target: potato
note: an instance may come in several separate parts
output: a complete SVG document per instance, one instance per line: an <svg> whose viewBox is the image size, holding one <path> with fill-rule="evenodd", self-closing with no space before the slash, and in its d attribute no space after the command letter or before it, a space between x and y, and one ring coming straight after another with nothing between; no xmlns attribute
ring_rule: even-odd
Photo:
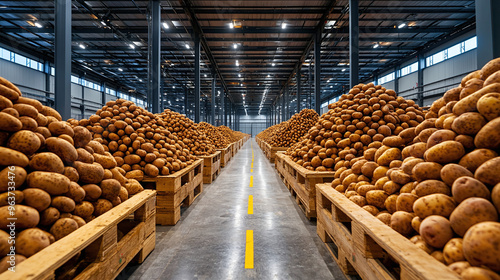
<svg viewBox="0 0 500 280"><path fill-rule="evenodd" d="M448 241L445 245L443 251L445 261L447 265L457 262L465 261L465 258L463 252L463 239L461 238L453 238Z"/></svg>
<svg viewBox="0 0 500 280"><path fill-rule="evenodd" d="M402 154L403 159L410 156L417 158L423 158L423 156L426 150L426 143L415 143L415 144L408 146L403 149Z"/></svg>
<svg viewBox="0 0 500 280"><path fill-rule="evenodd" d="M390 213L386 212L379 212L376 216L380 221L389 226L390 226L390 223L392 215Z"/></svg>
<svg viewBox="0 0 500 280"><path fill-rule="evenodd" d="M477 109L480 114L488 121L490 121L498 117L500 117L500 93L496 92L494 93L490 93L486 94L479 99L477 103Z"/></svg>
<svg viewBox="0 0 500 280"><path fill-rule="evenodd" d="M432 253L434 250L434 248L429 245L424 241L422 240L418 240L420 241L415 242L415 246L416 246L424 251L429 254L433 254Z"/></svg>
<svg viewBox="0 0 500 280"><path fill-rule="evenodd" d="M114 179L106 179L108 180L103 180L100 185L100 186L102 190L102 194L101 196L106 199L111 201L117 197L119 195L121 187L120 182Z"/></svg>
<svg viewBox="0 0 500 280"><path fill-rule="evenodd" d="M474 174L474 177L483 183L487 185L493 186L499 183L500 181L500 157L496 157L494 158L489 160L480 165Z"/></svg>
<svg viewBox="0 0 500 280"><path fill-rule="evenodd" d="M452 186L455 180L461 177L465 176L469 177L473 177L473 173L468 170L464 167L460 165L456 164L447 164L441 169L440 176L443 181L449 186Z"/></svg>
<svg viewBox="0 0 500 280"><path fill-rule="evenodd" d="M359 206L362 207L366 205L366 201L365 197L359 195L356 195L349 197L349 201L350 200Z"/></svg>
<svg viewBox="0 0 500 280"><path fill-rule="evenodd" d="M424 159L429 162L434 162L443 164L446 163L450 163L458 160L465 154L465 150L463 146L459 142L453 141L445 141L438 144L425 151L424 155Z"/></svg>
<svg viewBox="0 0 500 280"><path fill-rule="evenodd" d="M9 190L9 186L18 188L18 187L22 186L26 179L27 175L27 173L25 169L21 167L17 166L8 166L10 167L6 167L0 171L0 192L6 192Z"/></svg>
<svg viewBox="0 0 500 280"><path fill-rule="evenodd" d="M29 165L32 170L38 171L42 171L53 172L62 174L64 171L64 164L60 158L56 154L48 152L40 153L34 155L30 160Z"/></svg>
<svg viewBox="0 0 500 280"><path fill-rule="evenodd" d="M125 177L128 179L136 179L138 181L142 181L144 177L144 172L141 170L134 170L126 173Z"/></svg>
<svg viewBox="0 0 500 280"><path fill-rule="evenodd" d="M461 274L461 279L466 280L500 280L500 276L494 272L490 270L484 268L476 267L470 267L465 269L464 269Z"/></svg>
<svg viewBox="0 0 500 280"><path fill-rule="evenodd" d="M495 208L492 203L487 200L483 198L471 197L473 198L468 198L461 202L453 212L450 217L451 225L453 229L458 235L463 236L469 228L475 224L486 221L498 221L498 214Z"/></svg>
<svg viewBox="0 0 500 280"><path fill-rule="evenodd" d="M396 170L391 173L391 180L395 183L396 183L400 185L404 185L410 182L411 181L411 177L402 170Z"/></svg>
<svg viewBox="0 0 500 280"><path fill-rule="evenodd" d="M13 256L6 256L1 259L0 260L0 273L2 273L8 270L14 263L16 266L18 265L27 259L26 257L20 254L17 254ZM1 88L1 84L0 86ZM0 93L1 95L1 91Z"/></svg>
<svg viewBox="0 0 500 280"><path fill-rule="evenodd" d="M134 179L130 179L129 178L128 183L125 184L125 188L127 189L129 195L133 195L136 194L140 192L144 189L140 183L136 180Z"/></svg>
<svg viewBox="0 0 500 280"><path fill-rule="evenodd" d="M94 162L94 158L93 155L86 150L82 148L78 148L77 151L78 156L77 161L80 161L86 163L91 164Z"/></svg>
<svg viewBox="0 0 500 280"><path fill-rule="evenodd" d="M391 195L399 191L401 187L401 186L394 182L389 180L383 185L383 189L387 194ZM395 204L394 207L393 209L395 209ZM396 210L392 211L393 212ZM389 212L391 212L390 210Z"/></svg>
<svg viewBox="0 0 500 280"><path fill-rule="evenodd" d="M145 174L150 177L155 177L159 175L159 169L155 166L151 164L146 164L146 165L144 169Z"/></svg>
<svg viewBox="0 0 500 280"><path fill-rule="evenodd" d="M0 112L0 130L10 132L15 132L21 130L23 126L22 122L17 118L5 112L8 109L4 109L4 111Z"/></svg>
<svg viewBox="0 0 500 280"><path fill-rule="evenodd" d="M379 212L379 210L374 206L370 205L366 205L362 207L363 209L367 211L374 216L376 216Z"/></svg>
<svg viewBox="0 0 500 280"><path fill-rule="evenodd" d="M78 229L78 225L76 221L70 218L61 218L54 223L50 229L50 233L54 236L56 240L58 240L68 235L74 231Z"/></svg>
<svg viewBox="0 0 500 280"><path fill-rule="evenodd" d="M84 190L86 195L85 196L85 200L91 201L95 201L101 196L102 192L101 188L97 185L93 184L86 184L88 185L83 185L82 187Z"/></svg>
<svg viewBox="0 0 500 280"><path fill-rule="evenodd" d="M480 78L483 80L487 80L489 76L496 72L496 71L500 70L500 59L498 58L496 58L491 60L482 67L480 71Z"/></svg>
<svg viewBox="0 0 500 280"><path fill-rule="evenodd" d="M35 227L39 223L40 219L39 212L35 209L31 207L23 205L17 205L13 206L6 206L0 207L0 229L8 230L7 224L8 225L12 222L8 218L16 219L15 222L16 230ZM13 215L11 215L13 211Z"/></svg>
<svg viewBox="0 0 500 280"><path fill-rule="evenodd" d="M441 181L437 180L427 180L420 182L415 188L415 192L418 197L423 197L431 194L440 193L447 195L451 195L451 189L446 184Z"/></svg>
<svg viewBox="0 0 500 280"><path fill-rule="evenodd" d="M60 211L53 207L49 207L40 213L40 225L44 226L48 226L51 225L60 218Z"/></svg>
<svg viewBox="0 0 500 280"><path fill-rule="evenodd" d="M47 192L52 195L60 195L66 193L69 189L70 183L71 181L65 176L61 174L52 172L37 171L30 173L27 177L27 185L31 188L38 188L43 190Z"/></svg>
<svg viewBox="0 0 500 280"><path fill-rule="evenodd" d="M85 225L86 223L84 219L78 216L74 215L73 214L71 218L77 222L79 228Z"/></svg>
<svg viewBox="0 0 500 280"><path fill-rule="evenodd" d="M368 204L371 205L375 206L380 209L385 209L385 201L388 197L388 195L382 190L373 190L366 193L366 199Z"/></svg>
<svg viewBox="0 0 500 280"><path fill-rule="evenodd" d="M22 191L14 190L16 191L12 191L1 193L0 196L0 206L3 206L10 205L13 203L17 204L21 204L22 203L24 199L24 195Z"/></svg>
<svg viewBox="0 0 500 280"><path fill-rule="evenodd" d="M413 206L414 202L419 198L417 196L409 193L402 193L397 197L396 204L396 210L399 211L413 212Z"/></svg>
<svg viewBox="0 0 500 280"><path fill-rule="evenodd" d="M116 168L117 164L114 158L111 154L107 153L106 155L102 155L94 153L93 155L95 162L99 163L103 168L108 169Z"/></svg>
<svg viewBox="0 0 500 280"><path fill-rule="evenodd" d="M491 198L493 203L497 209L497 210L500 214L500 184L497 184L492 190L491 194Z"/></svg>
<svg viewBox="0 0 500 280"><path fill-rule="evenodd" d="M377 163L370 161L363 164L363 166L361 168L361 173L366 176L368 177L372 177L373 175L374 170L378 167L379 167Z"/></svg>
<svg viewBox="0 0 500 280"><path fill-rule="evenodd" d="M497 245L500 244L500 223L494 221L490 222L484 222L478 223L470 228L465 235L463 241L463 252L466 259L472 266L485 266L496 271L500 271L500 247Z"/></svg>
<svg viewBox="0 0 500 280"><path fill-rule="evenodd" d="M422 220L420 217L416 216L412 218L411 224L412 228L418 233L419 233L420 227Z"/></svg>
<svg viewBox="0 0 500 280"><path fill-rule="evenodd" d="M435 251L431 253L431 256L437 260L442 263L445 263L444 257L442 252L440 251Z"/></svg>
<svg viewBox="0 0 500 280"><path fill-rule="evenodd" d="M104 155L105 151L102 145L98 142L94 140L92 140L86 145L90 147L91 147L94 152L99 154Z"/></svg>
<svg viewBox="0 0 500 280"><path fill-rule="evenodd" d="M91 202L86 201L82 201L82 202L76 205L73 214L81 217L85 219L89 217L91 217L94 212L94 207Z"/></svg>
<svg viewBox="0 0 500 280"><path fill-rule="evenodd" d="M46 146L49 151L54 153L60 157L66 164L70 164L77 160L78 156L78 152L77 154L75 147L67 141L63 139L54 137L49 137L46 141Z"/></svg>
<svg viewBox="0 0 500 280"><path fill-rule="evenodd" d="M0 111L6 108L12 108L13 106L13 105L12 101L5 97L1 95L0 96Z"/></svg>
<svg viewBox="0 0 500 280"><path fill-rule="evenodd" d="M397 211L391 215L390 227L399 233L403 235L407 236L413 232L413 228L411 226L411 222L414 216L413 214L407 212L401 211Z"/></svg>
<svg viewBox="0 0 500 280"><path fill-rule="evenodd" d="M451 130L442 129L442 130L435 131L428 139L426 142L427 143L426 148L428 149L437 144L441 143L445 141L454 140L456 136L455 132Z"/></svg>
<svg viewBox="0 0 500 280"><path fill-rule="evenodd" d="M21 121L23 130L36 131L38 128L38 124L36 120L30 117L25 116L21 116L20 118L19 116L19 121Z"/></svg>
<svg viewBox="0 0 500 280"><path fill-rule="evenodd" d="M62 139L68 142L73 146L74 146L74 144L73 137L72 139L69 135L65 134L61 134L63 135L59 135L58 138Z"/></svg>
<svg viewBox="0 0 500 280"><path fill-rule="evenodd" d="M429 216L434 215L439 215L445 217L449 217L455 208L455 201L450 197L446 195L438 193L439 194L433 194L422 197L416 200L413 206L414 213L418 216L423 219Z"/></svg>
<svg viewBox="0 0 500 280"><path fill-rule="evenodd" d="M416 180L420 182L425 180L434 179L440 179L440 174L442 166L440 164L432 162L420 162L415 165L412 171L413 176Z"/></svg>
<svg viewBox="0 0 500 280"><path fill-rule="evenodd" d="M20 232L16 239L16 252L25 256L29 257L35 254L50 245L50 241L47 235L44 231L37 228L27 229Z"/></svg>
<svg viewBox="0 0 500 280"><path fill-rule="evenodd" d="M10 235L6 232L2 230L0 230L0 254L1 256L5 256L10 250L9 239Z"/></svg>
<svg viewBox="0 0 500 280"><path fill-rule="evenodd" d="M34 208L40 212L41 212L49 207L51 203L51 198L49 194L43 190L34 188L30 188L23 190L24 202L24 204L25 204Z"/></svg>
<svg viewBox="0 0 500 280"><path fill-rule="evenodd" d="M52 135L57 136L64 134L68 135L71 137L75 136L74 135L74 132L70 125L66 122L62 121L57 121L59 122L53 122L48 125L48 127Z"/></svg>
<svg viewBox="0 0 500 280"><path fill-rule="evenodd" d="M448 241L453 238L453 231L450 224L449 220L441 216L436 215L432 215L425 218L422 222L420 226L419 232L422 237L426 243L433 247L438 248L443 248Z"/></svg>
<svg viewBox="0 0 500 280"><path fill-rule="evenodd" d="M119 181L122 186L123 186L128 183L128 179L124 177L121 173L118 168L114 168L110 170L113 176L113 179L115 179Z"/></svg>
<svg viewBox="0 0 500 280"><path fill-rule="evenodd" d="M464 98L459 101L454 105L453 110L454 115L459 116L467 112L472 112L477 111L477 103L479 99L483 96L488 93L495 92L500 92L500 83L495 83L490 85L486 86L470 95Z"/></svg>
<svg viewBox="0 0 500 280"><path fill-rule="evenodd" d="M452 193L453 197L457 203L459 203L470 197L478 197L488 199L490 199L490 192L486 186L478 180L471 177L464 176L459 178L453 183L452 188Z"/></svg>
<svg viewBox="0 0 500 280"><path fill-rule="evenodd" d="M458 101L461 89L459 86L458 88L454 88L447 91L443 96L444 101L447 103L451 102L452 101ZM464 84L465 86L465 83Z"/></svg>
<svg viewBox="0 0 500 280"><path fill-rule="evenodd" d="M68 166L64 168L64 172L63 175L64 175L70 179L70 181L74 182L78 182L79 180L79 175L76 169L72 167Z"/></svg>
<svg viewBox="0 0 500 280"><path fill-rule="evenodd" d="M123 202L127 200L128 198L128 192L126 188L122 186L120 190L119 196L121 201Z"/></svg>
<svg viewBox="0 0 500 280"><path fill-rule="evenodd" d="M0 166L16 166L25 167L29 164L29 160L27 156L20 152L15 150L3 147L0 147Z"/></svg>
<svg viewBox="0 0 500 280"><path fill-rule="evenodd" d="M72 212L75 208L75 201L68 197L64 196L57 196L52 199L52 201L51 206L56 208L57 209L61 212L63 212L67 213Z"/></svg>
<svg viewBox="0 0 500 280"><path fill-rule="evenodd" d="M98 201L94 203L94 211L93 215L94 215L97 217L112 209L113 208L113 204L108 200L104 199L98 199Z"/></svg>
<svg viewBox="0 0 500 280"><path fill-rule="evenodd" d="M456 262L449 265L448 266L451 270L459 275L461 275L464 270L470 267L471 267L469 262L465 261L458 261L460 262Z"/></svg>
<svg viewBox="0 0 500 280"><path fill-rule="evenodd" d="M102 180L104 176L104 169L100 164L96 163L90 164L77 161L73 162L73 167L75 167L80 177L80 182L85 183L93 184L100 183Z"/></svg>
<svg viewBox="0 0 500 280"><path fill-rule="evenodd" d="M124 159L125 163L131 165L139 163L141 161L141 157L137 155L133 154L129 155L127 155Z"/></svg>
<svg viewBox="0 0 500 280"><path fill-rule="evenodd" d="M76 148L82 148L86 146L92 139L92 135L88 129L82 126L77 126L73 128L74 133L73 140L74 138L74 143Z"/></svg>
<svg viewBox="0 0 500 280"><path fill-rule="evenodd" d="M75 182L71 182L69 189L70 190L66 193L64 195L70 198L76 202L77 203L81 202L85 198L86 194L85 190L81 187Z"/></svg>
<svg viewBox="0 0 500 280"><path fill-rule="evenodd" d="M389 168L384 166L378 166L374 171L372 177L373 180L377 180L385 176L387 171L389 170Z"/></svg>
<svg viewBox="0 0 500 280"><path fill-rule="evenodd" d="M495 150L500 147L500 116L486 123L477 134L474 139L474 143L477 148L485 148Z"/></svg>
<svg viewBox="0 0 500 280"><path fill-rule="evenodd" d="M9 139L7 143L7 147L21 152L27 155L31 155L37 151L41 147L41 143L40 139L34 132L26 130L22 130L13 134Z"/></svg>
<svg viewBox="0 0 500 280"><path fill-rule="evenodd" d="M436 128L428 128L423 130L422 130L418 136L418 139L422 142L427 143L430 136L439 130Z"/></svg>
<svg viewBox="0 0 500 280"><path fill-rule="evenodd" d="M498 156L498 155L495 151L487 149L475 149L475 150L465 155L459 162L460 165L463 166L469 170L473 173L474 173L479 166L488 160Z"/></svg>

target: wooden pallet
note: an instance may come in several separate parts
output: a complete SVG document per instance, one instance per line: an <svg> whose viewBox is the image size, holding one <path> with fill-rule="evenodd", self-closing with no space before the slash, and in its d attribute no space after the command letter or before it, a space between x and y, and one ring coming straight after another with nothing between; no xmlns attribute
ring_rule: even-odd
<svg viewBox="0 0 500 280"><path fill-rule="evenodd" d="M283 153L277 153L276 155L277 161L276 168L285 185L288 187L291 193L296 199L297 204L299 205L304 212L307 218L316 218L316 190L315 188L316 184L329 183L334 180L334 176L335 172L331 171L327 171L323 172L319 171L311 171L297 164L288 156Z"/></svg>
<svg viewBox="0 0 500 280"><path fill-rule="evenodd" d="M317 194L317 232L319 236L326 245L335 260L346 275L358 275L363 279L380 279L423 280L440 279L459 280L459 276L424 251L418 248L406 238L395 231L335 190L328 184L318 184L316 188Z"/></svg>
<svg viewBox="0 0 500 280"><path fill-rule="evenodd" d="M39 279L44 280L64 276L68 279L114 279L132 260L142 263L155 247L156 230L155 223L155 204L156 192L152 190L146 190L137 194L65 237L52 244L15 267L15 272L7 271L0 275L0 279L19 280ZM81 252L82 256L74 258Z"/></svg>
<svg viewBox="0 0 500 280"><path fill-rule="evenodd" d="M230 144L229 146L224 149L218 149L216 150L221 152L221 167L225 167L228 164L232 157L232 149Z"/></svg>
<svg viewBox="0 0 500 280"><path fill-rule="evenodd" d="M288 150L288 147L273 147L266 143L265 142L264 148L264 152L266 156L270 161L271 163L275 163L276 157L276 153L279 152L284 152Z"/></svg>
<svg viewBox="0 0 500 280"><path fill-rule="evenodd" d="M169 175L153 177L145 177L141 183L145 188L154 189L157 191L156 223L160 225L174 225L180 220L181 210L181 206L190 206L197 197L197 196L203 192L203 166L204 159L197 159L194 163L179 171Z"/></svg>
<svg viewBox="0 0 500 280"><path fill-rule="evenodd" d="M203 183L206 184L211 184L219 175L221 171L221 152L219 151L215 151L217 152L209 156L199 156L204 160L203 175Z"/></svg>

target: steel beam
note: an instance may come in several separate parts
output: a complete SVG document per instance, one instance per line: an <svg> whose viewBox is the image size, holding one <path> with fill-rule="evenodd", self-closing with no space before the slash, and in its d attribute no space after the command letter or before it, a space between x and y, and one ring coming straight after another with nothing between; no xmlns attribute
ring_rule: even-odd
<svg viewBox="0 0 500 280"><path fill-rule="evenodd" d="M149 75L148 84L148 102L150 106L150 111L153 113L160 113L160 96L163 100L163 96L160 92L160 78L161 72L160 68L161 62L161 32L160 28L161 20L161 15L160 0L150 0L150 12L149 35L151 44L149 44L148 77Z"/></svg>
<svg viewBox="0 0 500 280"><path fill-rule="evenodd" d="M479 1L476 1L476 18L477 50L477 65L478 69L482 68L489 60L500 57L500 18L497 13L500 13L500 1L496 0L483 0Z"/></svg>
<svg viewBox="0 0 500 280"><path fill-rule="evenodd" d="M212 125L216 126L216 116L215 111L216 95L215 90L216 92L216 84L217 80L215 74L212 79L211 98L211 117Z"/></svg>
<svg viewBox="0 0 500 280"><path fill-rule="evenodd" d="M194 67L195 69L195 77L194 81L195 87L194 93L195 105L195 122L198 123L200 122L200 82L201 84L200 77L200 54L201 56L200 41L199 34L195 33L194 47L195 57Z"/></svg>
<svg viewBox="0 0 500 280"><path fill-rule="evenodd" d="M322 33L321 30L318 30L315 35L314 40L314 87L315 98L314 100L316 113L320 114L321 107L320 109L321 101L320 103L321 96L321 41L321 37Z"/></svg>
<svg viewBox="0 0 500 280"><path fill-rule="evenodd" d="M423 106L423 102L424 80L424 75L423 71L425 67L425 58L423 54L419 54L417 59L419 63L418 62L417 81L418 84L417 89L417 103L419 106Z"/></svg>
<svg viewBox="0 0 500 280"><path fill-rule="evenodd" d="M72 8L71 0L56 0L55 3L55 60L55 108L60 114L64 120L71 118L71 33L72 31L71 26Z"/></svg>
<svg viewBox="0 0 500 280"><path fill-rule="evenodd" d="M188 87L185 87L184 90L184 113L187 117L188 115L188 97L189 91Z"/></svg>
<svg viewBox="0 0 500 280"><path fill-rule="evenodd" d="M359 83L359 0L349 0L349 57L350 63L349 67L350 83L350 88L352 88Z"/></svg>
<svg viewBox="0 0 500 280"><path fill-rule="evenodd" d="M221 124L227 126L226 109L226 105L225 98L226 100L225 94L226 93L222 92L220 97L221 103L220 113L221 117Z"/></svg>
<svg viewBox="0 0 500 280"><path fill-rule="evenodd" d="M297 70L296 76L297 94L297 112L300 112L301 110L301 90L302 92L301 83L301 72L300 68L298 72Z"/></svg>

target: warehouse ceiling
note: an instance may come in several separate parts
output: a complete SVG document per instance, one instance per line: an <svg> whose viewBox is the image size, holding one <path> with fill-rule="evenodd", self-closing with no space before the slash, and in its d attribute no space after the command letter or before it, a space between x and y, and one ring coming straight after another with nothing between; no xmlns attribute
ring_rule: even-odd
<svg viewBox="0 0 500 280"><path fill-rule="evenodd" d="M162 53L163 90L168 100L165 104L182 112L184 88L194 89L194 30L201 26L202 37L202 99L210 101L212 77L217 76L217 92L227 88L229 97L241 109L245 101L249 114L268 109L285 87L289 88L292 96L291 101L295 106L296 81L295 72L300 68L304 100L301 107L311 107L313 87L312 81L313 39L316 30L320 29L322 33L321 58L322 99L341 93L349 87L349 33L348 0L331 1L263 0L228 1L174 0L162 2ZM475 16L474 1L398 1L360 0L360 81L372 79L373 75L394 66L439 43L475 28ZM148 49L148 1L120 1L116 0L96 1L74 0L72 4L73 59L75 71L90 78L104 78L142 94L146 93ZM54 47L54 1L23 0L17 1L0 1L0 38L3 43L40 57L52 59Z"/></svg>

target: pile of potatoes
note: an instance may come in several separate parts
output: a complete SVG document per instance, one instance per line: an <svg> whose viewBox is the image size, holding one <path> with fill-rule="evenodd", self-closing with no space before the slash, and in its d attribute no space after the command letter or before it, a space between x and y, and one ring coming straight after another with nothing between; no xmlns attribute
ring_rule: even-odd
<svg viewBox="0 0 500 280"><path fill-rule="evenodd" d="M271 137L269 141L269 145L273 147L289 147L295 144L308 132L311 127L317 123L319 116L315 110L309 109L303 109L298 113L294 115L287 121L285 125L281 126L279 130Z"/></svg>
<svg viewBox="0 0 500 280"><path fill-rule="evenodd" d="M235 131L231 130L232 132L233 137L238 141L248 136L250 136L250 135L239 131Z"/></svg>
<svg viewBox="0 0 500 280"><path fill-rule="evenodd" d="M269 127L256 135L256 137L258 137L262 141L266 143L269 143L273 136L279 131L281 127L287 126L287 121Z"/></svg>
<svg viewBox="0 0 500 280"><path fill-rule="evenodd" d="M218 149L225 149L228 145L232 144L231 143L228 138L227 138L221 134L221 133L217 128L210 124L205 122L200 122L202 123L197 124L197 130L204 134L211 143L213 145Z"/></svg>
<svg viewBox="0 0 500 280"><path fill-rule="evenodd" d="M109 102L88 119L76 120L67 120L73 125L78 125L86 127L92 132L94 141L101 143L104 147L105 151L126 173L126 178L142 181L145 176L155 177L159 175L167 175L180 170L193 163L196 158L190 152L188 146L183 139L170 132L168 128L169 123L129 101L121 99Z"/></svg>
<svg viewBox="0 0 500 280"><path fill-rule="evenodd" d="M419 247L460 275L464 279L500 279L500 174L500 59L494 59L481 69L466 76L459 86L446 92L443 97L433 103L424 121L418 127L406 129L397 136L388 137L382 140L382 145L375 150L366 150L363 157L353 159L351 167L337 170L336 177L331 186L344 194L351 200L409 239Z"/></svg>
<svg viewBox="0 0 500 280"><path fill-rule="evenodd" d="M217 150L205 134L197 130L197 126L193 121L182 114L167 109L163 112L155 115L156 119L162 123L166 130L183 142L190 153L196 156L204 156L214 154Z"/></svg>
<svg viewBox="0 0 500 280"><path fill-rule="evenodd" d="M112 155L106 152L103 146L98 141L92 141L92 136L88 129L82 126L71 127L69 123L62 121L60 114L36 100L23 97L19 89L5 79L0 78L0 255L5 256L10 250L9 236L15 232L9 227L10 222L9 218L18 218L15 222L16 241L15 247L18 263L74 231L88 222L126 200L132 195L144 190L137 180L129 180L124 177L124 170L120 169ZM6 271L8 265L5 258L0 261L0 272Z"/></svg>
<svg viewBox="0 0 500 280"><path fill-rule="evenodd" d="M322 115L319 120L308 132L295 148L287 152L296 163L309 170L320 171L335 171L343 167L350 167L352 159L362 156L367 150L373 151L380 147L383 140L388 137L397 135L404 130L418 126L424 119L425 114L414 101L405 99L397 96L395 90L388 90L381 86L370 83L368 84L360 84L351 89L348 94L342 95L339 101L328 106L329 111Z"/></svg>
<svg viewBox="0 0 500 280"><path fill-rule="evenodd" d="M219 132L231 143L233 143L239 141L243 136L244 135L235 134L235 131L232 130L228 127L223 125L221 126L216 127Z"/></svg>

